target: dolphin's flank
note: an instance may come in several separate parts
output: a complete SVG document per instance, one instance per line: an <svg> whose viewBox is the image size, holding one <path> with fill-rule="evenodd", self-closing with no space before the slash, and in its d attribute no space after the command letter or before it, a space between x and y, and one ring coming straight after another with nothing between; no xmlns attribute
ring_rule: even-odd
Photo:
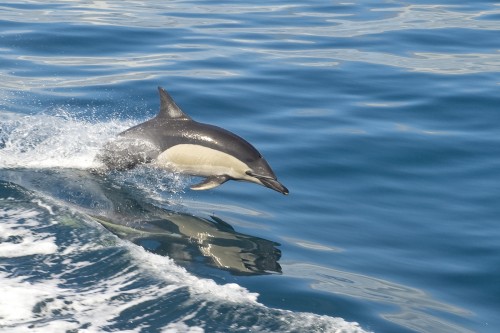
<svg viewBox="0 0 500 333"><path fill-rule="evenodd" d="M191 190L207 190L218 186L229 180L236 180L256 183L279 192L285 195L289 193L288 189L280 183L267 162L257 150L247 141L233 133L215 126L194 121L179 108L169 94L163 88L158 87L160 98L160 110L157 116L145 122L130 128L119 134L115 140L107 143L97 157L108 169L115 169L122 170L132 168L139 164L148 163L167 170L206 178L201 183L191 186Z"/></svg>

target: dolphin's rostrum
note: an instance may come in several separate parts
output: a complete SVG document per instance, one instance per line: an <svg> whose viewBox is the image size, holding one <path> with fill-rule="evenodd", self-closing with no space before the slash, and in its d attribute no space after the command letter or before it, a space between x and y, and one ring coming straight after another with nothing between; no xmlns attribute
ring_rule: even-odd
<svg viewBox="0 0 500 333"><path fill-rule="evenodd" d="M229 180L247 181L259 184L285 194L289 193L288 189L280 183L267 162L257 150L247 141L233 133L215 126L194 121L179 108L169 94L163 88L158 87L160 98L160 110L156 117L126 130L118 135L116 139L106 144L103 149L98 155L98 159L109 169L115 169L122 170L132 168L138 164L147 163L172 171L206 178L200 183L190 187L194 190L204 190L216 187Z"/></svg>

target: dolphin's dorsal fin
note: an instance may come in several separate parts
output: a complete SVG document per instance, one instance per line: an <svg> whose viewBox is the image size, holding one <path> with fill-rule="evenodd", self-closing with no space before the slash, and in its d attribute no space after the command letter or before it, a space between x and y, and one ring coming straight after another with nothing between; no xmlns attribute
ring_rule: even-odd
<svg viewBox="0 0 500 333"><path fill-rule="evenodd" d="M192 119L184 113L176 104L170 95L162 87L158 87L160 98L160 110L157 116L158 117L170 119Z"/></svg>

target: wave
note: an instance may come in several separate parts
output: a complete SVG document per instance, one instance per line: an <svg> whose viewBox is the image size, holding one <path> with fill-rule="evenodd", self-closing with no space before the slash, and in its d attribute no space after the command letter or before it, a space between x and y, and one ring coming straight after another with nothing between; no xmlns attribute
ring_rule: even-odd
<svg viewBox="0 0 500 333"><path fill-rule="evenodd" d="M1 230L0 257L6 269L0 271L0 292L5 302L0 302L0 327L18 332L46 332L76 330L84 332L96 332L109 331L132 332L154 331L163 332L238 332L242 331L279 332L365 332L355 323L350 323L338 318L269 308L258 302L258 295L235 283L217 284L214 280L195 276L176 264L173 260L147 251L140 247L115 237L86 217L41 199L13 184L0 182L2 197L0 201Z"/></svg>
<svg viewBox="0 0 500 333"><path fill-rule="evenodd" d="M216 218L210 220L183 210L192 203L188 201L183 205L181 194L187 180L175 175L166 175L150 168L140 168L122 173L112 173L103 179L91 174L88 170L98 166L94 159L102 144L133 124L127 121L95 122L75 119L62 110L53 113L21 117L13 115L0 124L0 236L0 257L6 269L0 271L0 293L9 301L0 303L0 327L21 332L36 330L42 332L77 330L84 332L118 331L125 332L157 331L162 332L237 332L242 331L279 332L364 332L358 325L339 318L269 308L258 302L259 295L235 283L218 283L212 279L195 276L171 259L179 252L184 257L195 252L216 267L241 274L263 274L279 270L278 260L281 255L274 242L238 233L226 222ZM192 202L195 210L219 210L266 216L253 210ZM177 248L174 252L157 251L150 245L154 242Z"/></svg>

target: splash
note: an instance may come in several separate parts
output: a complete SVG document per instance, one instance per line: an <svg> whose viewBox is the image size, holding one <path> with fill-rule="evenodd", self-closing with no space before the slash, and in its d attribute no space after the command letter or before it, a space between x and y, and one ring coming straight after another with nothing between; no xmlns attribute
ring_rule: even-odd
<svg viewBox="0 0 500 333"><path fill-rule="evenodd" d="M122 121L112 120L105 122L97 122L75 119L66 110L58 109L53 115L43 114L20 117L12 117L0 123L0 168L65 168L88 169L100 166L95 160L95 156L104 143L111 139L118 133L131 125L131 121Z"/></svg>
<svg viewBox="0 0 500 333"><path fill-rule="evenodd" d="M43 113L35 115L25 116L8 115L0 124L0 170L37 170L56 171L67 174L73 170L76 175L66 175L76 181L83 178L76 171L89 171L103 166L95 157L106 142L115 138L117 134L133 125L138 121L112 119L104 122L78 119L73 116L66 110L59 108L49 114ZM134 188L153 200L168 201L172 195L182 193L189 178L147 166L141 166L131 170L120 172L110 172L105 176L113 180L117 187L125 186Z"/></svg>

